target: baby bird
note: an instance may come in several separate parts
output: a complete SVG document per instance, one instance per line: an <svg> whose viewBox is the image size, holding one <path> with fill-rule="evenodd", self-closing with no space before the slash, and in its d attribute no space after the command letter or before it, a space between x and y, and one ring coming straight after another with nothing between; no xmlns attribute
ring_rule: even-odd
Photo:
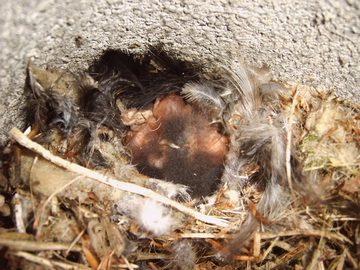
<svg viewBox="0 0 360 270"><path fill-rule="evenodd" d="M128 138L127 146L131 151L133 159L132 163L137 165L140 172L149 176L158 178L189 186L193 197L199 197L208 195L215 190L220 180L226 155L228 151L228 137L219 133L216 127L212 125L207 117L197 108L188 104L178 95L171 94L164 97L157 98L152 108L152 114L145 123L131 131Z"/></svg>

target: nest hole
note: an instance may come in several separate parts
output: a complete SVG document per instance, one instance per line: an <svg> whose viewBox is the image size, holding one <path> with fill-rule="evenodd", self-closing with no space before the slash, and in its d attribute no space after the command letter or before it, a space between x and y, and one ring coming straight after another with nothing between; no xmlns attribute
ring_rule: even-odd
<svg viewBox="0 0 360 270"><path fill-rule="evenodd" d="M89 69L89 73L98 84L100 95L92 95L85 106L89 114L98 114L99 109L114 108L119 111L119 115L110 112L106 115L113 115L112 121L103 121L113 127L121 126L125 131L124 144L131 153L132 162L142 174L159 179L189 186L191 196L196 197L207 196L216 190L224 169L224 163L228 149L228 136L223 132L224 128L221 123L214 124L210 113L200 106L187 101L181 94L181 90L189 83L201 83L205 81L202 68L195 63L182 61L170 56L160 49L151 48L145 55L132 55L126 52L113 50L106 51Z"/></svg>

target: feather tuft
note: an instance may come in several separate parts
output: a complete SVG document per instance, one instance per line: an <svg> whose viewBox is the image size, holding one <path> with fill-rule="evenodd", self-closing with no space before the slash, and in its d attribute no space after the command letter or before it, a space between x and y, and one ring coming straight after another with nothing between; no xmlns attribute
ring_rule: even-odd
<svg viewBox="0 0 360 270"><path fill-rule="evenodd" d="M154 235L159 236L170 233L175 221L171 215L169 209L162 205L152 200L145 200L145 202L139 206L137 220L142 227L147 230L153 233Z"/></svg>
<svg viewBox="0 0 360 270"><path fill-rule="evenodd" d="M217 109L221 109L224 107L224 103L221 97L209 83L197 83L191 82L193 83L186 83L181 92L181 94L187 101L195 103L205 109L207 109L203 107L213 106Z"/></svg>
<svg viewBox="0 0 360 270"><path fill-rule="evenodd" d="M166 207L164 205L160 204L153 200L134 195L128 195L118 202L117 209L118 212L134 218L136 221L142 228L156 236L165 235L169 233L178 225L177 221L170 210Z"/></svg>
<svg viewBox="0 0 360 270"><path fill-rule="evenodd" d="M197 256L193 246L190 241L185 239L186 240L180 240L174 243L172 247L173 252L174 250L175 257L173 261L171 263L171 269L182 270L190 270L194 269L197 260Z"/></svg>

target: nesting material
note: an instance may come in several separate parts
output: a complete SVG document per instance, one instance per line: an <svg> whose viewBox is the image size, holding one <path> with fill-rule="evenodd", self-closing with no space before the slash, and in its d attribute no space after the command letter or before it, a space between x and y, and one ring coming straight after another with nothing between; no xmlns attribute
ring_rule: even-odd
<svg viewBox="0 0 360 270"><path fill-rule="evenodd" d="M338 100L330 93L302 85L271 81L270 69L246 67L238 61L214 63L211 68L177 60L154 48L144 55L130 55L125 52L109 50L86 70L75 73L53 69L44 69L29 63L26 88L31 97L27 111L30 129L25 134L14 128L10 133L12 140L3 151L0 205L0 242L2 263L7 269L56 267L62 269L258 269L289 268L328 269L359 268L360 232L360 145L359 105Z"/></svg>

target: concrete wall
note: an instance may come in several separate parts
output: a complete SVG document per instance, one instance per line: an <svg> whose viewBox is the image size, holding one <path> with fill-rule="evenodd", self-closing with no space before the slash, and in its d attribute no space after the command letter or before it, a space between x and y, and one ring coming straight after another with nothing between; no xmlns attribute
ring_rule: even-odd
<svg viewBox="0 0 360 270"><path fill-rule="evenodd" d="M90 62L108 48L116 48L142 51L147 45L163 43L166 50L171 50L181 57L203 62L207 65L212 65L215 60L242 57L247 63L259 64L264 63L269 64L276 78L283 80L299 81L311 85L334 89L341 97L359 102L360 96L358 89L360 78L360 12L359 1L354 0L288 1L235 0L231 1L157 0L134 1L128 0L118 1L114 0L62 1L40 0L0 0L0 145L6 141L8 130L13 126L23 127L23 115L22 111L24 103L23 91L26 65L29 57L33 57L35 63L69 69L75 71L79 68L86 68Z"/></svg>

